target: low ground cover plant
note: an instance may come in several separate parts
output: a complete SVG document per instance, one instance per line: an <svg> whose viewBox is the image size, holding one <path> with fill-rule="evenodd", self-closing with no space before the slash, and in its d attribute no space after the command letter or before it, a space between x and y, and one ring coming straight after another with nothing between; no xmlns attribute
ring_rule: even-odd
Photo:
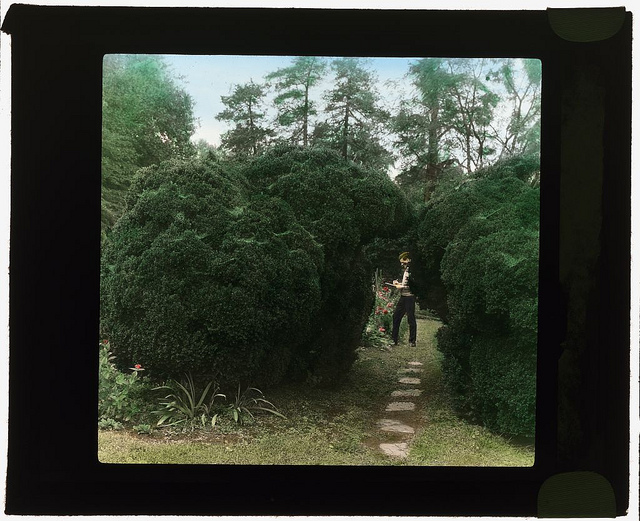
<svg viewBox="0 0 640 521"><path fill-rule="evenodd" d="M252 387L248 387L242 392L239 384L233 400L227 406L227 410L235 422L241 424L255 421L255 413L261 411L286 419L286 417L277 410L276 406L265 398L263 393L259 389Z"/></svg>
<svg viewBox="0 0 640 521"><path fill-rule="evenodd" d="M204 427L209 424L214 427L218 416L216 400L225 399L225 395L218 392L219 388L214 381L209 381L201 392L197 391L192 375L187 374L184 383L172 379L164 385L153 389L162 392L163 397L159 404L160 408L152 412L159 417L156 426L173 426L180 425L193 429L198 424Z"/></svg>

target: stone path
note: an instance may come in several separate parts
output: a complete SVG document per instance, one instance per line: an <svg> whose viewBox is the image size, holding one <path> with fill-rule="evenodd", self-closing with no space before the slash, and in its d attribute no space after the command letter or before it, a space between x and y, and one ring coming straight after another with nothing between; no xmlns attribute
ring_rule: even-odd
<svg viewBox="0 0 640 521"><path fill-rule="evenodd" d="M401 376L398 381L401 387L390 394L392 399L385 409L388 417L381 419L377 422L379 430L393 434L399 439L386 443L380 443L379 447L382 452L389 456L402 459L408 457L410 439L415 433L415 428L404 423L403 415L408 411L414 411L417 405L409 399L421 396L422 390L414 387L421 384L421 379L414 376L403 376L408 374L415 375L422 372L422 363L415 361L410 361L407 368L403 368L399 372ZM400 402L399 398L406 398Z"/></svg>

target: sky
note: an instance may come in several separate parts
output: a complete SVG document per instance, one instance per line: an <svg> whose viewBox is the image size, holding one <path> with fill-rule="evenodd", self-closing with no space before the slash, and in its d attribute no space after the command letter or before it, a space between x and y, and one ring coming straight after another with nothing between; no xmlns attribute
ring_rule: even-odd
<svg viewBox="0 0 640 521"><path fill-rule="evenodd" d="M252 80L257 83L262 82L267 74L290 65L293 57L281 56L209 56L163 55L164 59L176 76L183 77L179 82L195 101L194 114L201 124L192 138L195 142L201 139L219 146L221 133L229 129L226 123L215 120L215 116L225 108L220 97L230 95L233 85L246 83ZM388 102L397 94L397 89L388 88L387 80L401 80L408 70L409 63L415 61L415 58L375 58L368 62L369 69L375 71L381 93ZM323 87L319 86L315 91L317 96L321 94ZM323 106L321 101L319 109Z"/></svg>

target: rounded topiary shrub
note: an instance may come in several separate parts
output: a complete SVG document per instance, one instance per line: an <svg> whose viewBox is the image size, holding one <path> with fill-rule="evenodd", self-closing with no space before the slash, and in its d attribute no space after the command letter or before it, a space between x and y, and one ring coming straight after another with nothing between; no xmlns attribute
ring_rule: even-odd
<svg viewBox="0 0 640 521"><path fill-rule="evenodd" d="M470 390L470 381L469 377L470 371L469 360L470 356L472 336L464 331L463 328L444 325L437 330L436 337L438 350L443 354L441 365L444 380L449 391L454 404L458 408L466 408L469 406Z"/></svg>
<svg viewBox="0 0 640 521"><path fill-rule="evenodd" d="M412 217L411 207L404 195L385 173L365 169L345 160L332 150L278 147L251 163L243 173L256 189L288 204L301 225L322 245L324 264L320 274L322 291L320 308L314 317L310 342L297 352L291 370L291 377L302 377L311 375L314 379L329 382L351 367L374 301L372 282L374 268L365 254L366 247L377 238L392 237L406 232Z"/></svg>
<svg viewBox="0 0 640 521"><path fill-rule="evenodd" d="M418 260L423 271L421 275L427 283L415 292L441 313L446 325L438 334L438 348L443 354L443 372L447 385L454 395L455 403L474 412L478 419L493 429L504 433L532 435L535 421L535 397L539 228L539 190L536 180L537 158L515 157L471 174L460 185L437 188L412 231Z"/></svg>
<svg viewBox="0 0 640 521"><path fill-rule="evenodd" d="M137 179L125 214L115 227L103 254L102 271L102 330L108 335L118 363L124 368L139 362L154 375L177 376L185 372L216 375L222 380L272 383L283 377L293 352L302 341L320 301L319 270L323 264L321 247L296 221L287 205L272 199L250 200L245 182L222 165L194 162L168 163L142 171Z"/></svg>
<svg viewBox="0 0 640 521"><path fill-rule="evenodd" d="M127 209L112 231L103 251L101 279L101 324L122 369L139 362L153 375L178 377L187 371L199 375L215 375L222 383L245 382L255 385L275 384L288 375L330 382L350 367L373 302L372 268L363 250L376 237L392 234L405 225L410 213L406 199L384 174L363 170L330 152L279 148L247 163L234 164L212 160L172 161L140 171L128 196Z"/></svg>

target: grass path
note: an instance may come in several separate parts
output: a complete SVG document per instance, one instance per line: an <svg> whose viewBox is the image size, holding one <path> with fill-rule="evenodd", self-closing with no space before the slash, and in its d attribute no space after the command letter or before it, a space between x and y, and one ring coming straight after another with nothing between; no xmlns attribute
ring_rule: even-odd
<svg viewBox="0 0 640 521"><path fill-rule="evenodd" d="M271 416L261 416L256 424L240 427L230 422L219 424L214 430L180 434L157 430L150 435L139 435L132 431L98 431L99 460L104 463L193 463L216 464L345 465L396 465L529 466L533 464L533 447L525 445L518 445L459 418L453 413L442 379L440 367L440 354L435 347L435 333L441 323L428 319L418 319L418 347L401 346L391 352L371 348L359 350L359 356L347 378L338 386L328 389L299 385L287 385L266 394L287 417L287 421ZM408 458L400 459L387 456L380 451L379 444L397 439L397 435L380 431L377 421L389 415L384 412L393 390L397 390L399 372L410 361L422 362L421 384L422 396L411 400L416 403L416 411L402 417L403 421L417 430L410 441Z"/></svg>

